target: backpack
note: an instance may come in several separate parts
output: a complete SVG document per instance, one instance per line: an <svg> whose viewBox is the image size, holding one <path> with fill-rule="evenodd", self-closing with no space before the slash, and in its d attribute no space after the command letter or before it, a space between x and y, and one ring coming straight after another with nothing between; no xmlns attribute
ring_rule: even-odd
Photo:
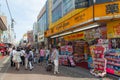
<svg viewBox="0 0 120 80"><path fill-rule="evenodd" d="M28 58L28 61L32 61L33 59L31 54L29 53L30 54Z"/></svg>
<svg viewBox="0 0 120 80"><path fill-rule="evenodd" d="M29 52L28 56L29 54L28 61L32 61L33 59L32 55L30 52Z"/></svg>

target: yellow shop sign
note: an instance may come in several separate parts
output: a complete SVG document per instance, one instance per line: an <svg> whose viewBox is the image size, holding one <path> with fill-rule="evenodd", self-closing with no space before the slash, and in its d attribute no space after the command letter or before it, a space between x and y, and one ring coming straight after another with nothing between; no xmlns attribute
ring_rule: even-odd
<svg viewBox="0 0 120 80"><path fill-rule="evenodd" d="M73 40L84 39L84 32L80 32L72 34L65 36L64 35L64 39L68 41L71 40Z"/></svg>
<svg viewBox="0 0 120 80"><path fill-rule="evenodd" d="M118 21L113 21L108 23L107 26L107 37L110 38L120 38L120 20L116 20Z"/></svg>

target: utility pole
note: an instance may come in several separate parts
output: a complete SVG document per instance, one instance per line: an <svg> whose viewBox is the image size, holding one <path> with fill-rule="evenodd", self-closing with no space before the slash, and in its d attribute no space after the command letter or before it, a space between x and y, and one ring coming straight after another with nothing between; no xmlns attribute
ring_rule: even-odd
<svg viewBox="0 0 120 80"><path fill-rule="evenodd" d="M12 39L15 39L14 26L14 22L15 22L12 16L9 5L7 0L6 1L7 7L10 15L11 21L11 25L10 29L11 35L11 42L13 43L14 40ZM12 37L12 35L13 35L13 36Z"/></svg>

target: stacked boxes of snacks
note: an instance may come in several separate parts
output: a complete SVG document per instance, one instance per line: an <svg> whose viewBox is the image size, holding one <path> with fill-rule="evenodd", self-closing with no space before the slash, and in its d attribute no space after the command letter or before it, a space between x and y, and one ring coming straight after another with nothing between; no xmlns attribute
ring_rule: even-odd
<svg viewBox="0 0 120 80"><path fill-rule="evenodd" d="M111 74L113 74L119 76L120 76L120 49L111 49L106 53L105 57L107 60L107 66L106 71Z"/></svg>

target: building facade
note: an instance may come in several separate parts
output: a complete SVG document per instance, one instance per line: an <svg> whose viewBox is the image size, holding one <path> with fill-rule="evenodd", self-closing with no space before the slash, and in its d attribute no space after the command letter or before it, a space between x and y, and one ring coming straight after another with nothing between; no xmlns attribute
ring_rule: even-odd
<svg viewBox="0 0 120 80"><path fill-rule="evenodd" d="M75 0L62 0L63 2L63 15L67 14L69 12L74 9L75 9L75 3L74 5L75 1L74 3Z"/></svg>
<svg viewBox="0 0 120 80"><path fill-rule="evenodd" d="M7 35L3 35L3 32L7 30L7 21L6 16L0 16L0 42L4 42L5 38L7 37Z"/></svg>
<svg viewBox="0 0 120 80"><path fill-rule="evenodd" d="M38 23L36 21L33 25L33 41L36 42L37 42L38 38L37 40L38 34Z"/></svg>
<svg viewBox="0 0 120 80"><path fill-rule="evenodd" d="M38 24L38 28L39 26L38 31L38 39L39 45L44 45L44 32L46 28L47 24L45 23L47 22L46 19L46 5L44 5L44 6L40 12L38 18L37 17Z"/></svg>
<svg viewBox="0 0 120 80"><path fill-rule="evenodd" d="M50 25L51 19L50 15L51 15L50 9L52 9L48 6L51 6L51 0L47 0L47 1L42 9L39 14L37 18L38 28L38 42L40 46L45 46L47 43L47 38L44 37L44 33L47 29L48 31L48 26Z"/></svg>
<svg viewBox="0 0 120 80"><path fill-rule="evenodd" d="M52 23L56 22L56 21L62 17L62 12L63 14L62 9L62 0L53 0L52 5ZM56 14L57 14L57 15L56 16Z"/></svg>
<svg viewBox="0 0 120 80"><path fill-rule="evenodd" d="M95 1L93 5L93 1L87 0L72 0L76 2L75 3L73 9L69 7L71 9L67 9L67 7L62 7L62 11L61 10L59 6L63 5L64 4L63 1L70 1L68 0L62 0L62 1L60 4L58 0L58 2L59 4L53 8L52 14L53 16L53 12L56 8L56 10L60 10L59 12L62 12L62 18L57 19L50 25L48 30L45 33L45 37L50 39L49 40L50 45L56 45L61 47L61 51L62 49L64 50L70 46L72 46L73 47L73 51L72 54L75 59L76 65L84 68L88 68L88 63L86 60L86 56L90 55L93 57L92 53L90 51L91 46L92 46L95 44L97 44L98 39L107 40L109 40L105 42L109 45L109 50L113 50L117 51L117 49L120 49L120 1L118 0L93 0ZM107 63L106 66L107 66L107 70L110 74L109 70L111 70L114 72L111 74L119 75L119 73L117 70L110 67L109 66L111 65L115 67L115 65L111 63ZM109 62L113 59L116 59L117 61L117 58L111 58L109 53L109 58L110 59L106 58ZM65 53L60 52L64 55L68 54L67 53L63 54ZM57 4L56 0L54 0L54 4L56 3ZM69 10L71 11L65 11L65 10L65 9ZM71 4L72 3L68 2L66 3ZM69 6L67 4L63 6ZM54 15L52 18L56 15L54 13ZM69 48L69 50L72 50L72 49ZM116 62L116 64L120 64ZM56 16L58 15L57 13ZM116 51L115 53L117 54ZM82 59L82 63L81 61Z"/></svg>
<svg viewBox="0 0 120 80"><path fill-rule="evenodd" d="M29 30L31 31L27 31L27 39L28 43L27 46L33 46L34 45L33 36L33 30Z"/></svg>

